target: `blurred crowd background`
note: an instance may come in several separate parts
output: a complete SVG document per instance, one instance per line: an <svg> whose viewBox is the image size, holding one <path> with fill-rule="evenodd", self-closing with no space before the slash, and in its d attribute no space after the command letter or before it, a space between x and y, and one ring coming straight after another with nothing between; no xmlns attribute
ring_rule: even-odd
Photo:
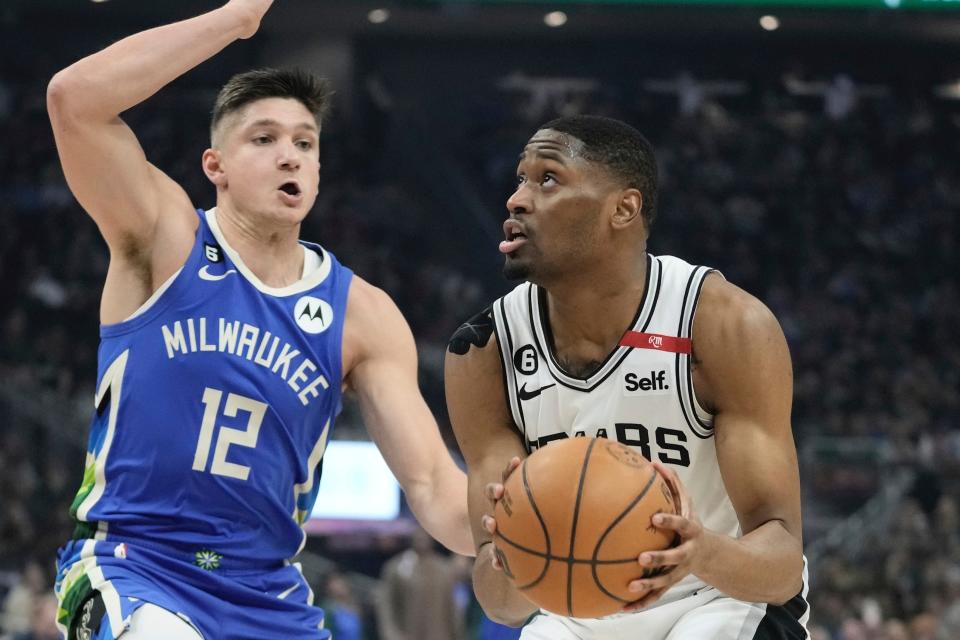
<svg viewBox="0 0 960 640"><path fill-rule="evenodd" d="M863 28L841 33L782 33L726 29L721 38L683 28L690 8L655 16L664 31L648 38L580 30L574 38L542 25L514 35L422 33L372 24L365 5L355 30L337 34L281 26L301 6L294 2L261 37L237 45L126 115L152 161L186 187L197 207L212 207L214 192L199 169L212 99L230 74L258 65L295 63L337 80L335 109L323 132L321 194L301 234L326 246L363 277L391 293L418 336L423 390L455 455L441 388L445 341L458 324L513 286L502 278L496 247L520 149L539 124L558 115L593 113L622 118L643 131L657 149L661 177L659 213L648 249L713 266L773 309L787 334L795 369L794 431L801 462L805 539L811 574L812 636L817 640L944 640L960 638L960 294L957 251L960 236L960 43L905 32L870 36L875 14L862 11ZM145 16L98 5L71 8L72 20L62 21L66 1L0 8L0 432L0 638L54 638L52 588L54 552L73 530L66 510L80 481L95 382L99 293L107 264L106 247L63 183L45 110L45 85L56 70L134 30L217 3L171 2L168 10ZM338 640L509 638L517 635L485 621L471 594L469 560L446 555L412 526L312 537L301 560ZM358 413L349 403L336 427L335 438L366 439ZM441 7L452 23L464 17Z"/></svg>

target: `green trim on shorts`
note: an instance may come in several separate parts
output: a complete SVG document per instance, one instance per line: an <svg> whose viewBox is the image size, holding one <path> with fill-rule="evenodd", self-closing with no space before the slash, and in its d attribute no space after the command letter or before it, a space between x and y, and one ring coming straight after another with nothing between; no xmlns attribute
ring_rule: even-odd
<svg viewBox="0 0 960 640"><path fill-rule="evenodd" d="M78 608L89 596L93 590L89 577L84 573L75 583L68 585L65 593L60 599L57 614L57 622L70 629L70 624Z"/></svg>
<svg viewBox="0 0 960 640"><path fill-rule="evenodd" d="M99 522L94 522L76 521L76 525L72 537L73 540L81 540L92 539L94 538L99 526Z"/></svg>
<svg viewBox="0 0 960 640"><path fill-rule="evenodd" d="M91 460L88 453L89 464L85 467L82 483L71 505L69 510L71 517L76 518L78 509L84 501L94 489L96 482L96 467L95 460Z"/></svg>

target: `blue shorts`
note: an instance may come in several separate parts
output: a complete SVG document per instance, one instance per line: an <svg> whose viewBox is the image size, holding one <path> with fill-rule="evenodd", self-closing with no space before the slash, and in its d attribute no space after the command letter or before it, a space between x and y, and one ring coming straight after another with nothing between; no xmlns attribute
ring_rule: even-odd
<svg viewBox="0 0 960 640"><path fill-rule="evenodd" d="M63 636L79 621L78 610L95 595L105 611L102 621L91 621L100 628L92 640L114 640L129 627L131 615L144 603L151 603L176 614L191 625L206 639L222 638L260 640L267 638L329 639L331 634L323 628L324 611L312 605L313 593L296 564L275 563L271 566L258 566L239 560L232 561L212 552L197 552L193 555L141 541L123 541L112 538L108 540L74 540L64 546L58 554L58 573L55 589L59 602L58 625Z"/></svg>

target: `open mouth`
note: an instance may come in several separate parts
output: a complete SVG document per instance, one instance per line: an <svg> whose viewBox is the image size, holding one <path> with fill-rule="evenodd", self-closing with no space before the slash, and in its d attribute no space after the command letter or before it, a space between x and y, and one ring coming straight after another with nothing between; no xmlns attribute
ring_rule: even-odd
<svg viewBox="0 0 960 640"><path fill-rule="evenodd" d="M524 227L517 221L509 218L503 225L505 240L500 243L499 250L505 254L509 254L518 249L526 241L527 237L524 232Z"/></svg>
<svg viewBox="0 0 960 640"><path fill-rule="evenodd" d="M279 190L291 196L295 197L301 195L301 190L298 184L291 181L292 182L287 182L280 186Z"/></svg>

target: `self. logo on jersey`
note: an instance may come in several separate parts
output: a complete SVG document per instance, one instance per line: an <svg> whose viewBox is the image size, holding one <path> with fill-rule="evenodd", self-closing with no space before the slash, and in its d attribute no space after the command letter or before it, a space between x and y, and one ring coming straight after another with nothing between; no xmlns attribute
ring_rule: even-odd
<svg viewBox="0 0 960 640"><path fill-rule="evenodd" d="M334 315L331 305L325 301L311 296L304 296L297 301L294 310L294 317L299 327L304 331L311 334L318 334L324 332L333 323Z"/></svg>
<svg viewBox="0 0 960 640"><path fill-rule="evenodd" d="M662 369L644 372L628 371L623 375L623 392L625 396L646 395L660 395L669 393L673 386L673 378L670 369Z"/></svg>

